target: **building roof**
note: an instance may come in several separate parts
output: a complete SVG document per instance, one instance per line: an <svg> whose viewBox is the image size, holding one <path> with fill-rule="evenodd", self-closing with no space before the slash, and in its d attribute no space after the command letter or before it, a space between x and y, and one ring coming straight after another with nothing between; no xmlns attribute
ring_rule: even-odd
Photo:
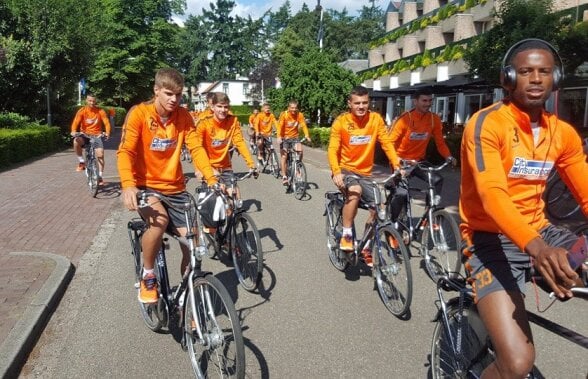
<svg viewBox="0 0 588 379"><path fill-rule="evenodd" d="M348 60L338 63L338 65L342 67L350 70L355 73L366 69L369 68L369 63L367 59L348 59Z"/></svg>

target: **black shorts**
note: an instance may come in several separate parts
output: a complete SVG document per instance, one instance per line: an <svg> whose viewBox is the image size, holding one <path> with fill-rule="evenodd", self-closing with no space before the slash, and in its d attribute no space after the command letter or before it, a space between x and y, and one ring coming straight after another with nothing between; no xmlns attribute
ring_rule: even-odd
<svg viewBox="0 0 588 379"><path fill-rule="evenodd" d="M294 150L297 143L300 143L300 140L296 138L292 138L288 139L283 139L281 143L280 144L280 149L283 150L291 149Z"/></svg>
<svg viewBox="0 0 588 379"><path fill-rule="evenodd" d="M531 260L529 255L523 252L503 234L484 232L474 232L471 245L464 250L465 257L469 257L465 263L465 267L469 274L476 301L493 292L502 290L511 291L519 291L524 294L527 275L531 266ZM556 246L568 249L577 241L578 237L566 228L549 225L540 231L541 237L551 246Z"/></svg>
<svg viewBox="0 0 588 379"><path fill-rule="evenodd" d="M184 211L168 206L166 203L162 202L162 204L168 213L169 221L167 228L167 231L176 234L175 231L178 228L186 228L186 222L185 218ZM189 192L184 191L179 193L168 195L162 195L169 199L172 204L177 205L182 205L186 203L191 202L193 207L192 214L195 215L196 209L196 204L194 199ZM160 192L151 190L149 188L149 191L157 192L161 194ZM144 187L139 189L145 189Z"/></svg>
<svg viewBox="0 0 588 379"><path fill-rule="evenodd" d="M374 187L365 181L360 181L356 179L348 177L348 175L353 175L361 177L363 179L369 179L371 176L360 175L344 169L340 172L345 176L344 181L346 188L348 188L353 185L359 185L361 188L361 201L371 206L375 205L375 200Z"/></svg>
<svg viewBox="0 0 588 379"><path fill-rule="evenodd" d="M103 141L101 136L97 136L89 137L85 135L84 135L79 136L83 139L83 145L81 146L84 146L89 143L90 143L93 148L96 149L103 149Z"/></svg>

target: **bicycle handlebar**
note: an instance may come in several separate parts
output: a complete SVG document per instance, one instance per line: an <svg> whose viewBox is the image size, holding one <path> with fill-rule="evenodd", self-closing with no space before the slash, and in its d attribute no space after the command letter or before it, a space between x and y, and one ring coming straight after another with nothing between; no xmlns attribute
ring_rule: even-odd
<svg viewBox="0 0 588 379"><path fill-rule="evenodd" d="M357 175L353 174L349 174L345 176L344 180L347 180L347 178L353 179L359 181L368 183L375 186L381 185L385 185L391 182L396 177L401 175L400 171L395 169L394 173L384 178L371 178L361 177Z"/></svg>
<svg viewBox="0 0 588 379"><path fill-rule="evenodd" d="M407 169L412 168L415 166L417 166L422 169L428 171L434 172L439 171L445 168L449 163L450 162L446 161L440 165L436 166L433 166L424 161L420 161L411 159L400 159L401 169Z"/></svg>
<svg viewBox="0 0 588 379"><path fill-rule="evenodd" d="M76 137L84 136L88 138L103 138L107 135L103 132L98 135L93 135L82 132L76 132L71 136L75 138Z"/></svg>

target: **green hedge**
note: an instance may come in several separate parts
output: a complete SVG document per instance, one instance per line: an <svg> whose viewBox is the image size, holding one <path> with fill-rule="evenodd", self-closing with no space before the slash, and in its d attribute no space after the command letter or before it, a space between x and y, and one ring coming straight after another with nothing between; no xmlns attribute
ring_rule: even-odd
<svg viewBox="0 0 588 379"><path fill-rule="evenodd" d="M60 132L58 127L52 127L42 126L38 124L31 124L27 127L19 129L0 129L0 168L6 168L13 164L57 150L63 146Z"/></svg>
<svg viewBox="0 0 588 379"><path fill-rule="evenodd" d="M330 132L331 128L329 127L310 127L309 132L310 138L312 139L312 143L309 143L310 146L315 147L326 148L328 145L330 136Z"/></svg>

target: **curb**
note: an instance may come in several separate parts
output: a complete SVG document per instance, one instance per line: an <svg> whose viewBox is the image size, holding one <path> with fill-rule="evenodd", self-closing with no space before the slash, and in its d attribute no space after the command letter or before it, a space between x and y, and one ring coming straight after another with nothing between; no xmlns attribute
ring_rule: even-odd
<svg viewBox="0 0 588 379"><path fill-rule="evenodd" d="M10 255L28 256L44 259L52 259L56 264L55 268L26 309L23 314L0 347L0 373L3 378L16 377L22 365L35 344L66 288L74 273L74 268L70 261L65 257L49 253L31 252L11 252Z"/></svg>

